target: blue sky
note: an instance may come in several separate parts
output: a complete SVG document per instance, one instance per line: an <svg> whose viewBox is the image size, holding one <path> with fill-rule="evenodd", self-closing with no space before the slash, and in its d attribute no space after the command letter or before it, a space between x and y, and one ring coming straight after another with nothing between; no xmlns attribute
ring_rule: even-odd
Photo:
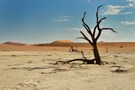
<svg viewBox="0 0 135 90"><path fill-rule="evenodd" d="M114 33L110 31L103 31L102 35L99 41L106 41L110 42L115 41L125 42L127 41L134 42L135 40L135 9L135 0L0 0L0 43L2 43L6 41L13 41L25 43L44 43L51 42L55 40L65 40L80 41L82 40L76 40L77 37L81 36L79 32L81 30L85 31L85 30L82 25L81 19L84 12L87 11L86 18L86 22L91 26L89 27L93 28L95 24L96 16L95 18L96 8L100 5L104 5L100 10L100 17L107 17L107 19L103 22L102 27L110 27L119 32L120 33Z"/></svg>

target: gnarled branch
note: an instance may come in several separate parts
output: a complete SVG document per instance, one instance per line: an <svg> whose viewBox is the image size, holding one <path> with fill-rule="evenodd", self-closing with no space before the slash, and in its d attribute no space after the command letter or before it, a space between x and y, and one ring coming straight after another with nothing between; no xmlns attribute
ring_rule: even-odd
<svg viewBox="0 0 135 90"><path fill-rule="evenodd" d="M94 32L93 33L96 43L101 34L103 30L110 30L117 33L116 31L115 31L111 28L100 28L100 23L105 19L107 18L105 17L104 17L99 20L98 11L99 13L99 8L103 6L104 5L100 5L97 9L96 16L97 20L97 24L94 28ZM95 36L96 29L98 29L98 33L96 37Z"/></svg>
<svg viewBox="0 0 135 90"><path fill-rule="evenodd" d="M99 21L99 15L98 17L99 8L103 6L104 5L99 5L101 6L98 6L96 14L97 24Z"/></svg>
<svg viewBox="0 0 135 90"><path fill-rule="evenodd" d="M99 30L100 26L99 26L101 22L105 19L107 18L105 17L103 18L101 18L97 23L95 27L94 26L93 37L95 38L96 29L98 28Z"/></svg>
<svg viewBox="0 0 135 90"><path fill-rule="evenodd" d="M87 37L81 30L80 32L83 36L84 38L83 39L87 40L92 46L93 44L93 42L89 39Z"/></svg>
<svg viewBox="0 0 135 90"><path fill-rule="evenodd" d="M95 39L95 41L96 43L101 34L102 30L101 30L99 25L100 25L101 22L105 19L106 19L106 17L102 18L99 20L98 11L99 13L99 8L103 6L104 5L99 5L101 6L98 6L96 14L97 24L94 29L94 38L95 36L96 27L98 29L98 33Z"/></svg>
<svg viewBox="0 0 135 90"><path fill-rule="evenodd" d="M96 36L95 41L96 43L101 34L102 31L99 27L98 30L99 31L97 37Z"/></svg>
<svg viewBox="0 0 135 90"><path fill-rule="evenodd" d="M84 12L83 17L81 20L82 20L84 28L85 28L90 35L92 39L94 39L93 36L93 35L89 26L85 23L84 19L85 19L86 12Z"/></svg>
<svg viewBox="0 0 135 90"><path fill-rule="evenodd" d="M84 65L85 63L88 64L94 64L95 59L87 59L84 55L83 51L81 51L82 56L84 59L79 58L81 59L76 59L65 61L58 61L53 65L64 64L70 64L70 62L78 61L82 61Z"/></svg>
<svg viewBox="0 0 135 90"><path fill-rule="evenodd" d="M111 28L103 28L100 30L110 30L116 33L119 33Z"/></svg>

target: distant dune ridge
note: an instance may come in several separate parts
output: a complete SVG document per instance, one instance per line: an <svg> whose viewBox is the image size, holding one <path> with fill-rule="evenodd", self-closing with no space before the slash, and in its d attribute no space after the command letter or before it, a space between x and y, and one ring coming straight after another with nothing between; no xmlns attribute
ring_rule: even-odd
<svg viewBox="0 0 135 90"><path fill-rule="evenodd" d="M13 45L19 46L26 45L26 44L21 43L17 42L13 42L9 41L2 44Z"/></svg>
<svg viewBox="0 0 135 90"><path fill-rule="evenodd" d="M52 48L50 49L55 48L53 49L60 48L65 48L63 47L68 48L70 48L72 45L74 48L78 48L76 47L81 48L81 47L84 48L91 48L91 45L89 43L85 42L74 42L70 40L58 40L54 41L50 43L45 43L29 44L30 45L18 42L13 42L9 41L2 44L0 44L0 50L19 50L17 51L22 50L28 50L26 51L31 50L31 51L35 50L39 50L43 51L41 50L46 50L47 47L47 49L50 48L48 49ZM98 47L101 48L106 48L110 49L115 47L116 48L132 48L131 51L135 46L135 42L98 42Z"/></svg>
<svg viewBox="0 0 135 90"><path fill-rule="evenodd" d="M73 41L69 40L57 40L53 42L51 43L73 43Z"/></svg>
<svg viewBox="0 0 135 90"><path fill-rule="evenodd" d="M75 42L73 42L70 40L58 40L54 41L48 44L51 46L70 46Z"/></svg>
<svg viewBox="0 0 135 90"><path fill-rule="evenodd" d="M75 44L76 43L70 40L57 40L50 43L42 44L35 44L35 46L64 46L62 47L67 46L71 46Z"/></svg>
<svg viewBox="0 0 135 90"><path fill-rule="evenodd" d="M77 47L75 46L80 47L85 46L89 46L89 44L87 43L78 42L74 42L70 40L57 40L53 42L48 44L50 46L58 46L69 47L74 46Z"/></svg>

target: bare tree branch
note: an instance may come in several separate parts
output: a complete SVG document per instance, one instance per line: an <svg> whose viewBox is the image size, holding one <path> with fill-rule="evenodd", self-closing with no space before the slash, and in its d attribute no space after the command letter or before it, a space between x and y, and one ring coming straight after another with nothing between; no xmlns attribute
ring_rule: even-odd
<svg viewBox="0 0 135 90"><path fill-rule="evenodd" d="M101 29L97 29L99 30L97 37L96 38L95 37L96 43L101 34L102 30Z"/></svg>
<svg viewBox="0 0 135 90"><path fill-rule="evenodd" d="M119 33L111 28L103 28L100 30L110 30L116 33Z"/></svg>
<svg viewBox="0 0 135 90"><path fill-rule="evenodd" d="M94 27L93 36L95 39L95 35L97 27L101 28L99 26L99 24L105 19L107 18L105 17L103 18L102 18L98 21L96 26Z"/></svg>
<svg viewBox="0 0 135 90"><path fill-rule="evenodd" d="M97 22L98 24L99 20L98 13L99 12L99 8L103 6L104 5L99 5L101 6L98 6L96 14Z"/></svg>
<svg viewBox="0 0 135 90"><path fill-rule="evenodd" d="M82 20L83 24L83 25L87 31L90 35L92 39L94 39L93 36L93 35L89 26L85 23L84 19L85 19L86 12L84 12L83 17L81 20Z"/></svg>
<svg viewBox="0 0 135 90"><path fill-rule="evenodd" d="M105 17L101 18L98 22L99 24L105 19L107 18Z"/></svg>
<svg viewBox="0 0 135 90"><path fill-rule="evenodd" d="M81 53L84 59L87 60L87 59L84 55L83 51L81 51Z"/></svg>
<svg viewBox="0 0 135 90"><path fill-rule="evenodd" d="M80 32L83 36L85 38L81 38L86 40L92 45L93 45L92 41L89 39L87 37L81 30Z"/></svg>
<svg viewBox="0 0 135 90"><path fill-rule="evenodd" d="M111 28L103 28L101 29L100 29L98 34L96 38L95 37L95 41L96 39L97 41L100 36L102 31L105 30L110 30L116 33L119 33Z"/></svg>
<svg viewBox="0 0 135 90"><path fill-rule="evenodd" d="M89 34L90 32L89 28L85 25L83 23L84 28L86 29ZM91 37L91 34L90 35Z"/></svg>
<svg viewBox="0 0 135 90"><path fill-rule="evenodd" d="M102 18L99 20L98 11L99 13L99 8L103 6L104 5L99 5L101 6L98 6L96 14L97 24L94 29L94 32L93 33L95 38L96 27L98 29L98 33L95 39L95 43L96 43L101 34L102 30L101 30L99 25L100 25L101 22L105 19L106 19L106 17Z"/></svg>

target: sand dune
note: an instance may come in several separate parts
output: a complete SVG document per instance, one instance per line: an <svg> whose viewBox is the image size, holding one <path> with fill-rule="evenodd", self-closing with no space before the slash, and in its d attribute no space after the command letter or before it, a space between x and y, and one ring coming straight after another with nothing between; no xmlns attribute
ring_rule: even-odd
<svg viewBox="0 0 135 90"><path fill-rule="evenodd" d="M25 44L17 42L13 42L9 41L2 44L12 45L15 45L20 46L25 45Z"/></svg>
<svg viewBox="0 0 135 90"><path fill-rule="evenodd" d="M72 43L72 41L70 40L57 40L53 42L51 43Z"/></svg>
<svg viewBox="0 0 135 90"><path fill-rule="evenodd" d="M64 41L60 42L54 41L54 42L46 44L36 44L24 45L8 44L0 44L0 51L49 51L47 50L58 51L56 50L61 51L68 51L71 46L72 46L78 49L79 50L84 50L88 49L90 50L92 48L90 44L86 43L76 42L66 41L68 42L62 42ZM105 51L107 49L110 51L122 51L126 52L126 50L134 51L135 47L135 42L99 42L98 45L98 49L99 47L100 51Z"/></svg>

